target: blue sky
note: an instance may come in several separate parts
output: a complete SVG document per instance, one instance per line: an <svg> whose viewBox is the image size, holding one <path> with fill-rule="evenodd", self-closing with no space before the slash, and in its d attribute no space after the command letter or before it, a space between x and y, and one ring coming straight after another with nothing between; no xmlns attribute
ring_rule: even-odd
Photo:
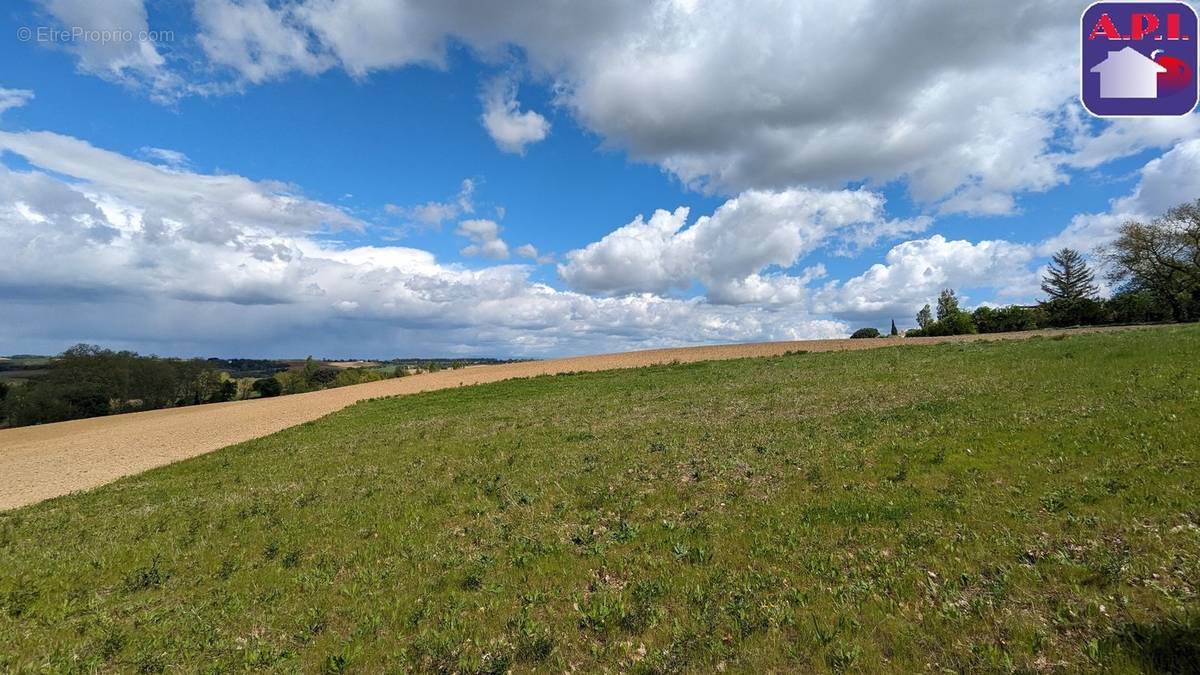
<svg viewBox="0 0 1200 675"><path fill-rule="evenodd" d="M864 325L911 324L914 312L944 287L957 288L968 304L1033 302L1045 256L1061 244L1092 251L1127 217L1151 217L1173 203L1197 198L1197 117L1109 122L1090 118L1076 101L1079 3L996 7L966 15L956 4L929 0L900 12L888 3L854 2L857 11L830 18L817 3L619 2L609 6L529 3L496 17L490 4L369 0L176 0L172 2L48 0L11 3L0 17L0 186L0 300L11 319L0 326L0 352L57 352L79 340L164 354L249 356L550 355L683 344L838 336ZM960 25L949 45L904 44L876 27L886 17L899 33L932 13ZM161 40L38 40L39 30L172 31ZM858 55L843 73L826 74L811 58L836 47ZM819 36L805 30L818 22L834 24Z"/></svg>

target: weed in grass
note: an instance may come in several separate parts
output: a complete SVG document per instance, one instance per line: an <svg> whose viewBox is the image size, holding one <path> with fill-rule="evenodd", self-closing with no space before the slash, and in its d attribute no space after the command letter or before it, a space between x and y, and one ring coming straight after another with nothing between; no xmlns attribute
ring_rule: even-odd
<svg viewBox="0 0 1200 675"><path fill-rule="evenodd" d="M508 630L514 646L513 655L517 661L525 663L539 663L548 659L554 650L554 640L549 629L532 619L527 612L523 612L508 622Z"/></svg>
<svg viewBox="0 0 1200 675"><path fill-rule="evenodd" d="M470 570L463 578L460 585L463 590L468 591L472 591L479 590L483 585L483 576L481 570Z"/></svg>
<svg viewBox="0 0 1200 675"><path fill-rule="evenodd" d="M158 587L164 583L169 575L159 567L159 559L156 555L150 565L133 570L123 580L122 587L125 592L130 593Z"/></svg>
<svg viewBox="0 0 1200 675"><path fill-rule="evenodd" d="M38 597L39 593L37 589L32 586L32 581L28 578L19 578L15 583L15 587L2 595L4 613L11 618L16 619L25 615L31 606Z"/></svg>
<svg viewBox="0 0 1200 675"><path fill-rule="evenodd" d="M862 654L862 648L857 645L848 645L839 643L833 645L826 651L825 658L825 662L832 671L839 672L843 672L852 669Z"/></svg>

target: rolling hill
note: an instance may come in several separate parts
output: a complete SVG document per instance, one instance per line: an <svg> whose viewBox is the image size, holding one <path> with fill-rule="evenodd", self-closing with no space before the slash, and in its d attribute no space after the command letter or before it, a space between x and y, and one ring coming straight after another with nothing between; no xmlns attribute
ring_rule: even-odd
<svg viewBox="0 0 1200 675"><path fill-rule="evenodd" d="M839 353L810 353L529 378L361 402L323 418L100 487L0 514L0 670L237 670L501 672L511 671L965 671L1194 670L1200 662L1200 449L1200 326L1005 341L912 345Z"/></svg>

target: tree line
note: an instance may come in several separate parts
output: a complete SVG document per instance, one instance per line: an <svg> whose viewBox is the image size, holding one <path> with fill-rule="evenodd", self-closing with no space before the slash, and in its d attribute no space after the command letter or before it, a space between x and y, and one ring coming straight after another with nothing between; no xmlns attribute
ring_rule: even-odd
<svg viewBox="0 0 1200 675"><path fill-rule="evenodd" d="M1200 200L1177 206L1149 222L1129 221L1120 226L1115 240L1095 252L1105 271L1105 277L1115 290L1109 298L1100 298L1095 274L1079 251L1065 247L1054 254L1040 285L1047 298L1033 306L980 307L971 312L961 310L955 290L943 289L934 308L927 304L916 314L917 327L904 333L909 337L933 336L1020 331L1051 327L1200 321ZM876 328L865 328L855 332L853 338L881 337ZM893 320L890 335L900 334Z"/></svg>
<svg viewBox="0 0 1200 675"><path fill-rule="evenodd" d="M80 343L52 360L45 375L17 385L0 382L0 426L23 426L129 412L284 395L380 380L404 375L408 371L398 368L389 373L371 368L338 369L323 365L309 357L299 368L286 369L264 377L234 377L218 366L229 364L222 360L180 359L143 356L131 351L116 351ZM269 361L246 362L260 369L271 369Z"/></svg>
<svg viewBox="0 0 1200 675"><path fill-rule="evenodd" d="M11 427L104 415L112 413L230 400L236 395L236 384L206 362L198 359L184 360L141 356L134 352L108 350L92 345L81 344L70 348L54 359L45 375L20 385L6 387L0 393L0 421Z"/></svg>

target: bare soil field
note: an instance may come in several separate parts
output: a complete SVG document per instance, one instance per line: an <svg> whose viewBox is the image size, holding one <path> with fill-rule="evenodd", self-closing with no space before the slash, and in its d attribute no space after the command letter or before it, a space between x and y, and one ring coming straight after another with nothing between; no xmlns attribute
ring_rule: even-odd
<svg viewBox="0 0 1200 675"><path fill-rule="evenodd" d="M1007 340L1072 333L1129 330L1122 327L1111 327L928 338L845 339L742 344L664 349L483 366L437 372L289 396L149 411L28 427L0 430L0 510L10 509L104 484L122 477L209 452L322 417L364 399L412 394L440 389L493 382L514 378L712 360L775 356L797 351L816 352L864 349L903 345L984 340Z"/></svg>
<svg viewBox="0 0 1200 675"><path fill-rule="evenodd" d="M373 367L381 365L379 362L375 361L355 360L357 361L338 361L326 362L327 365L336 368L343 369L347 369L369 367Z"/></svg>

